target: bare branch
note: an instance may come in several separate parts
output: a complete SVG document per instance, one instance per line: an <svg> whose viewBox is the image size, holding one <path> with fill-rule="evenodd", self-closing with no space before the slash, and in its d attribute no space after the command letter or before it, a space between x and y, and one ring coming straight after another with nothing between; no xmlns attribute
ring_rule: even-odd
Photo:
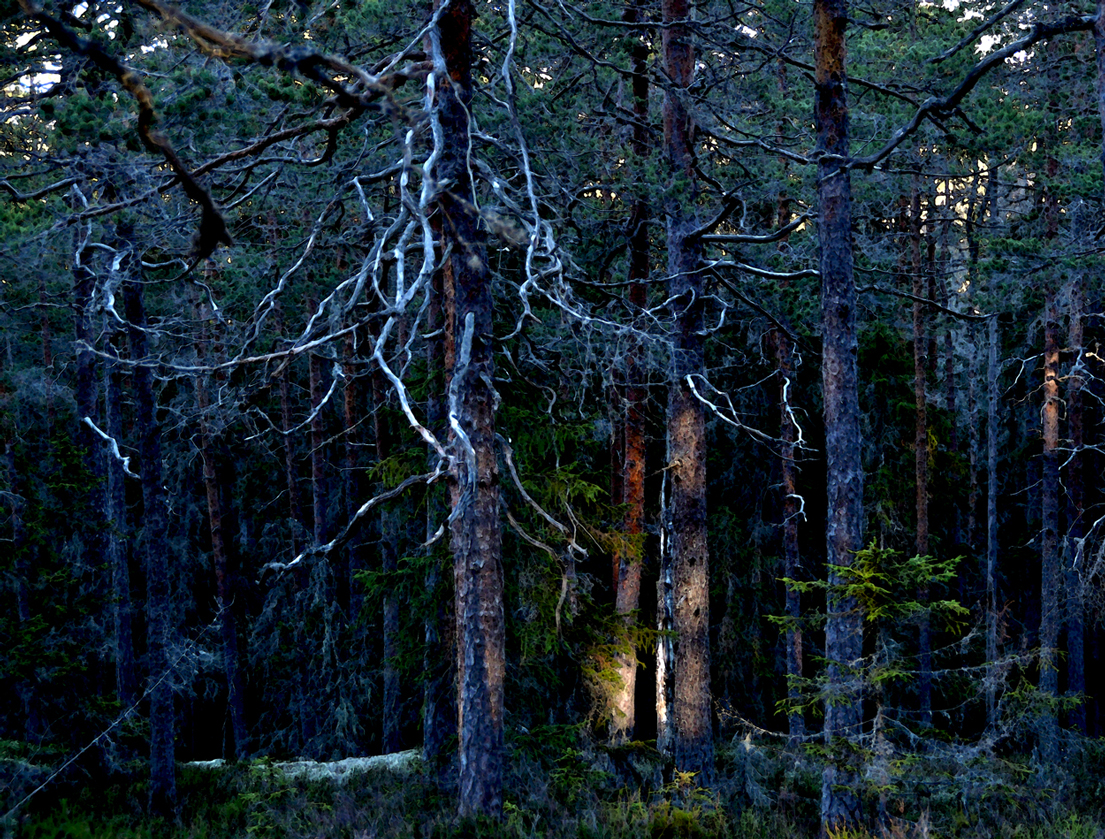
<svg viewBox="0 0 1105 839"><path fill-rule="evenodd" d="M956 44L937 56L929 60L929 63L934 64L941 62L953 56L965 47L972 43L986 31L1023 5L1024 0L1012 0L1006 6L984 21Z"/></svg>
<svg viewBox="0 0 1105 839"><path fill-rule="evenodd" d="M1013 56L1040 42L1061 34L1092 29L1096 20L1095 16L1075 15L1049 23L1035 23L1025 36L989 54L976 65L948 95L929 99L919 107L910 122L900 128L881 149L869 156L840 162L848 168L871 169L888 156L910 136L917 131L924 120L953 114L966 97L986 74Z"/></svg>

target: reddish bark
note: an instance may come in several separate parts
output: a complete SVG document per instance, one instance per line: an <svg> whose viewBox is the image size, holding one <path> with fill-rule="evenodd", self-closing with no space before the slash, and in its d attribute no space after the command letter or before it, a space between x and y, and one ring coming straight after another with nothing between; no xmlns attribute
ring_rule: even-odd
<svg viewBox="0 0 1105 839"><path fill-rule="evenodd" d="M849 170L840 165L849 158L848 116L845 35L848 16L846 0L814 0L815 51L815 114L818 154L818 232L821 281L822 369L828 488L827 560L834 569L850 566L863 541L863 477L857 369L858 341L853 263L851 189ZM856 750L841 741L851 741L859 735L862 721L862 692L854 676L862 655L862 614L855 598L834 592L829 598L825 635L827 691L824 730L831 757L823 774L821 813L822 829L856 827L861 821ZM848 581L836 570L829 571L829 586L836 592Z"/></svg>
<svg viewBox="0 0 1105 839"><path fill-rule="evenodd" d="M639 342L631 336L626 350L624 415L619 401L619 418L625 417L621 424L619 462L615 464L617 501L624 505L623 530L626 543L614 556L615 613L621 616L628 634L633 629L639 605L643 562L645 501L645 465L646 449L644 403L646 398ZM642 195L633 199L627 229L629 245L629 302L634 312L644 308L646 301L645 281L649 275L649 203ZM628 646L614 657L618 680L611 707L611 737L616 741L632 739L636 723L635 695L637 670L637 650L629 636L626 642ZM639 35L632 45L632 86L634 119L632 135L632 151L637 162L642 164L649 152L648 121L648 47ZM624 21L635 24L641 20L641 0L636 0L625 10Z"/></svg>
<svg viewBox="0 0 1105 839"><path fill-rule="evenodd" d="M1084 563L1083 549L1085 502L1085 485L1083 465L1084 428L1082 392L1085 381L1085 370L1083 356L1083 318L1084 304L1081 276L1076 274L1070 289L1068 345L1073 353L1073 366L1067 380L1067 412L1071 451L1067 464L1066 482L1068 503L1067 553L1065 559L1066 592L1067 690L1074 697L1081 697L1086 691L1083 588L1082 578ZM1086 706L1080 701L1071 710L1069 719L1072 726L1084 735L1087 731Z"/></svg>
<svg viewBox="0 0 1105 839"><path fill-rule="evenodd" d="M1058 643L1063 609L1060 599L1059 560L1059 416L1060 406L1059 383L1059 337L1058 311L1054 290L1049 287L1045 291L1044 368L1042 419L1043 451L1042 460L1041 609L1040 638L1040 689L1046 699L1056 699L1058 695ZM1052 706L1041 711L1040 726L1041 750L1046 760L1058 759L1058 739L1057 714Z"/></svg>

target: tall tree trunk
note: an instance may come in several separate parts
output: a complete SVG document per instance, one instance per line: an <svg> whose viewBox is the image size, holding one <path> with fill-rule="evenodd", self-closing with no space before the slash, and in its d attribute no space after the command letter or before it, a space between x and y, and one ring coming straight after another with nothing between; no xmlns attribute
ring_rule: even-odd
<svg viewBox="0 0 1105 839"><path fill-rule="evenodd" d="M287 484L289 520L290 545L293 557L299 553L299 530L303 521L296 462L296 455L293 437L290 432L292 428L291 405L288 377L288 366L283 366L278 375L278 390L281 415L281 426L284 455L285 479ZM274 308L274 327L278 335L282 333L281 311L278 303Z"/></svg>
<svg viewBox="0 0 1105 839"><path fill-rule="evenodd" d="M39 276L38 286L39 304L39 327L42 356L43 377L47 382L53 377L53 358L52 333L49 316L50 309L45 272ZM52 388L48 386L45 391L46 407L46 428L48 434L52 432L56 418L56 409Z"/></svg>
<svg viewBox="0 0 1105 839"><path fill-rule="evenodd" d="M341 391L341 497L346 522L351 522L360 504L361 484L357 450L360 440L361 393L358 385L356 360L357 338L355 333L349 332L341 346L341 376L344 386ZM359 604L355 604L352 594L356 585L354 576L361 567L361 543L355 539L345 547L334 561L334 593L338 613L349 627L356 621Z"/></svg>
<svg viewBox="0 0 1105 839"><path fill-rule="evenodd" d="M999 335L997 314L990 316L988 332L987 397L987 541L985 570L986 602L986 660L989 664L986 683L987 725L992 726L997 722L997 690L1000 671L998 663L998 596L997 587L998 531L997 499L998 491L998 404L999 394L998 381Z"/></svg>
<svg viewBox="0 0 1105 839"><path fill-rule="evenodd" d="M1054 290L1049 286L1045 289L1044 376L1042 418L1043 447L1042 464L1042 491L1040 661L1040 688L1045 702L1055 702L1058 697L1058 645L1063 608L1060 602L1059 559L1059 415L1060 409L1058 311ZM1041 752L1047 761L1058 760L1058 734L1057 713L1053 704L1042 710L1040 721Z"/></svg>
<svg viewBox="0 0 1105 839"><path fill-rule="evenodd" d="M1062 596L1059 531L1060 466L1059 461L1061 399L1060 394L1060 368L1059 313L1053 277L1044 276L1044 376L1041 418L1043 445L1041 499L1042 517L1041 524L1040 687L1045 703L1052 703L1041 713L1040 748L1045 761L1056 762L1059 756L1058 712L1055 706L1059 695L1059 641L1065 607ZM1056 189L1059 164L1053 148L1059 140L1053 136L1045 136L1043 142L1047 147L1043 204L1045 242L1052 243L1058 238L1059 204ZM1057 119L1053 94L1048 102L1051 119ZM1047 53L1053 53L1054 42L1048 42Z"/></svg>
<svg viewBox="0 0 1105 839"><path fill-rule="evenodd" d="M439 182L453 184L439 199L442 237L444 299L449 305L443 316L451 322L445 332L454 344L446 357L452 361L447 410L454 432L451 442L454 453L450 476L452 499L451 532L454 561L457 637L459 763L459 811L462 816L480 814L500 816L502 807L505 646L499 476L495 439L495 406L491 288L484 233L475 210L468 158L473 53L471 28L476 13L471 0L455 0L443 9L436 30L429 35L435 59L443 62L449 77L437 77L433 119L441 126L441 154L434 175Z"/></svg>
<svg viewBox="0 0 1105 839"><path fill-rule="evenodd" d="M779 376L780 386L779 392L782 486L784 494L783 505L783 577L797 581L801 568L798 536L798 522L801 515L800 499L797 493L797 467L795 459L797 435L793 401L796 385L793 352L788 335L782 329L774 329L771 333ZM793 744L805 736L804 714L799 710L802 694L800 685L803 669L803 636L801 626L801 597L798 588L789 586L786 590L785 611L788 622L785 637L788 696L791 708L788 714L789 735Z"/></svg>
<svg viewBox="0 0 1105 839"><path fill-rule="evenodd" d="M249 755L248 730L245 719L244 688L240 666L238 635L233 606L234 598L230 575L218 474L216 467L217 446L211 427L211 404L209 384L206 374L201 373L194 379L199 422L199 442L215 579L224 675L227 683L228 711L233 739L233 757L240 762ZM198 355L202 365L209 355L207 324L210 315L204 304L198 304L195 309L201 322Z"/></svg>
<svg viewBox="0 0 1105 839"><path fill-rule="evenodd" d="M93 349L97 341L97 330L100 320L95 314L96 275L87 263L92 257L91 248L75 253L73 273L74 281L76 356L76 398L78 419L89 418L101 428L98 379L99 371L98 358ZM86 423L80 422L78 434L85 465L89 475L88 488L88 508L90 515L82 560L86 571L99 568L103 563L107 547L106 510L106 460L103 441Z"/></svg>
<svg viewBox="0 0 1105 839"><path fill-rule="evenodd" d="M977 377L980 372L979 350L975 338L975 333L972 328L969 333L969 355L966 364L967 383L968 461L968 509L966 543L977 556L979 552L978 526L979 486L979 449L981 443L979 429Z"/></svg>
<svg viewBox="0 0 1105 839"><path fill-rule="evenodd" d="M1102 129L1102 146L1100 156L1104 174L1105 172L1105 0L1097 0L1096 7L1096 16L1094 28L1094 35L1096 55L1096 89L1099 118Z"/></svg>
<svg viewBox="0 0 1105 839"><path fill-rule="evenodd" d="M692 390L692 379L704 370L703 307L704 276L701 270L701 241L694 232L698 226L695 211L697 188L693 146L695 126L687 101L694 76L695 61L689 0L662 0L662 46L664 70L670 82L663 99L664 136L673 193L667 204L668 290L677 312L667 419L670 527L668 545L675 599L673 625L675 643L672 682L673 757L678 770L696 772L699 783L711 784L714 768L710 682L708 550L706 528L706 438L705 409Z"/></svg>
<svg viewBox="0 0 1105 839"><path fill-rule="evenodd" d="M382 604L382 683L383 705L381 717L382 727L382 752L388 754L401 751L400 685L396 659L398 654L399 604L397 597L390 591L385 591ZM382 373L376 372L373 377L375 431L377 462L383 462L394 454L395 436L386 401L387 383ZM398 556L400 537L400 512L394 504L383 504L379 511L381 572L394 575L398 568Z"/></svg>
<svg viewBox="0 0 1105 839"><path fill-rule="evenodd" d="M311 450L310 454L313 524L313 539L316 546L324 545L329 537L330 524L329 519L328 497L329 489L327 477L326 444L326 434L322 403L327 391L324 358L312 353L309 357L309 384L312 413L310 424Z"/></svg>
<svg viewBox="0 0 1105 839"><path fill-rule="evenodd" d="M925 304L918 298L925 298L927 291L921 256L922 225L919 174L914 173L911 194L910 232L913 306L912 305L915 414L915 501L916 519L915 548L917 556L927 556L929 552L930 533L929 510L929 457L927 403L927 368L929 360L926 353L927 337ZM931 724L932 669L931 664L931 627L927 611L921 614L919 624L918 684L920 724L927 729ZM920 603L927 610L930 586L925 582L918 593Z"/></svg>
<svg viewBox="0 0 1105 839"><path fill-rule="evenodd" d="M299 484L296 450L292 431L293 425L289 381L289 366L283 366L278 375L278 387L284 455L285 479L287 487L289 518L289 539L292 556L297 556L301 548L300 533L306 533ZM308 654L298 656L299 677L293 680L294 703L291 713L296 721L299 753L306 755L312 754L317 731L317 714L311 699L310 686L311 667ZM307 650L306 623L302 614L309 602L310 566L302 562L294 573L296 589L290 596L290 608L296 615L294 634L296 646ZM278 303L274 308L274 327L278 335L282 333L281 309Z"/></svg>
<svg viewBox="0 0 1105 839"><path fill-rule="evenodd" d="M426 498L426 541L430 553L425 585L430 602L424 621L423 758L430 765L442 768L446 739L456 734L457 713L456 696L453 688L455 675L454 620L448 574L443 573L440 529L445 527L449 512L442 485L429 485ZM426 412L427 425L438 436L445 430L445 347L442 316L442 271L434 271L430 300L426 310L428 389ZM438 456L430 449L428 455L432 467Z"/></svg>
<svg viewBox="0 0 1105 839"><path fill-rule="evenodd" d="M156 816L171 817L176 807L176 785L174 755L175 718L169 653L172 637L172 607L170 586L172 557L167 538L168 515L163 486L160 428L157 423L155 397L148 345L146 316L141 282L136 279L124 283L124 303L129 332L131 358L140 365L134 368L133 378L136 407L135 424L138 433L144 515L142 536L147 578L147 656L149 664L150 726L150 812Z"/></svg>
<svg viewBox="0 0 1105 839"><path fill-rule="evenodd" d="M644 554L645 462L646 453L644 403L646 396L640 357L641 347L635 336L630 336L626 350L625 374L626 378L620 473L620 501L624 506L623 526L625 541L615 557L615 613L621 617L627 632L626 647L614 657L617 680L611 710L611 738L616 742L633 739L636 722L635 698L637 669L637 652L630 633L635 624L639 601ZM644 308L647 300L644 282L649 276L649 204L645 196L636 196L632 201L627 233L629 249L628 272L630 307L635 312ZM631 49L633 113L632 148L635 161L642 167L649 153L648 118L648 47L641 34L635 34ZM643 0L635 0L626 7L623 19L629 23L640 23L642 15Z"/></svg>
<svg viewBox="0 0 1105 839"><path fill-rule="evenodd" d="M138 695L133 628L133 610L129 566L129 531L127 519L125 476L123 465L109 456L106 466L107 563L111 571L114 606L114 641L117 697L123 709L134 705ZM117 362L106 365L104 411L107 434L118 443L123 439L124 428L122 408L123 401L122 370ZM122 352L122 347L116 345L115 352Z"/></svg>
<svg viewBox="0 0 1105 839"><path fill-rule="evenodd" d="M24 470L19 468L14 440L8 438L5 442L5 466L10 490L8 500L11 507L11 548L14 558L16 603L17 615L21 628L28 629L33 618L31 596L31 583L35 561L33 549L28 540L26 524L24 517L27 502ZM29 673L20 673L14 687L24 719L23 732L28 741L36 743L42 738L43 727L38 703L35 696L34 669Z"/></svg>
<svg viewBox="0 0 1105 839"><path fill-rule="evenodd" d="M858 343L853 261L850 172L840 164L849 158L845 34L848 14L846 0L815 0L815 113L818 154L818 230L821 283L822 369L828 488L827 560L832 569L850 567L863 539L863 477L857 366ZM855 828L861 821L855 743L862 725L862 690L856 678L862 654L862 613L856 599L841 592L848 581L838 570L829 570L830 591L825 631L827 692L824 729L830 757L823 774L821 813L822 828Z"/></svg>
<svg viewBox="0 0 1105 839"><path fill-rule="evenodd" d="M1068 505L1067 549L1065 566L1066 590L1067 690L1078 703L1070 712L1070 725L1083 734L1087 733L1085 704L1081 701L1086 689L1084 635L1084 610L1082 582L1084 543L1085 488L1082 451L1084 444L1082 389L1084 384L1083 337L1083 293L1081 276L1076 274L1070 286L1068 345L1073 356L1073 366L1068 376L1067 403L1068 427L1072 452L1068 460L1066 481Z"/></svg>

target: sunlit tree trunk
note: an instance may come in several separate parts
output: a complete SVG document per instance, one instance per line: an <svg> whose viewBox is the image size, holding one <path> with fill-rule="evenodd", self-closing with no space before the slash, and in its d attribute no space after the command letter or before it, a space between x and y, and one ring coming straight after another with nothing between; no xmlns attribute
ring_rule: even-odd
<svg viewBox="0 0 1105 839"><path fill-rule="evenodd" d="M629 633L635 623L639 605L644 546L645 489L645 426L644 405L646 397L641 360L640 341L631 336L626 347L624 406L620 471L620 501L624 506L623 526L625 541L615 557L615 609ZM632 199L627 233L629 253L628 267L629 301L633 312L643 309L646 303L645 281L649 275L649 203L642 195ZM611 709L611 735L614 742L632 739L636 723L635 695L637 670L637 651L629 636L628 647L616 656L617 683ZM642 36L637 35L631 44L633 109L632 148L637 165L642 166L649 153L648 62L649 50ZM629 23L640 23L642 0L635 0L625 8L624 20Z"/></svg>
<svg viewBox="0 0 1105 839"><path fill-rule="evenodd" d="M1067 690L1073 697L1081 697L1086 691L1084 636L1084 611L1082 577L1084 566L1084 538L1085 490L1082 449L1084 445L1082 390L1084 385L1085 365L1083 357L1084 309L1082 278L1076 274L1070 286L1068 346L1073 356L1073 367L1067 379L1067 413L1071 450L1067 463L1068 524L1066 538L1065 575L1066 593ZM1086 734L1086 706L1080 701L1070 712L1070 725L1081 733Z"/></svg>
<svg viewBox="0 0 1105 839"><path fill-rule="evenodd" d="M1059 641L1065 609L1062 593L1063 583L1059 552L1060 487L1059 462L1061 398L1060 393L1060 360L1059 311L1054 277L1045 275L1042 279L1044 287L1044 374L1041 415L1043 446L1041 499L1042 513L1041 526L1040 676L1039 683L1045 702L1057 703L1059 695ZM1041 141L1047 146L1043 200L1044 242L1054 243L1058 236L1060 206L1056 192L1060 164L1053 148L1059 140L1049 128ZM1040 748L1045 760L1056 762L1059 756L1058 710L1053 703L1044 709L1040 721ZM1049 127L1057 117L1053 94L1049 99ZM1047 55L1054 54L1054 41L1046 45Z"/></svg>
<svg viewBox="0 0 1105 839"><path fill-rule="evenodd" d="M1058 645L1063 608L1060 602L1059 555L1059 416L1060 411L1058 310L1054 291L1049 285L1045 290L1044 369L1042 419L1043 448L1042 461L1041 608L1040 639L1040 688L1046 702L1058 699ZM1058 730L1056 709L1050 705L1041 712L1040 723L1041 750L1046 760L1058 760Z"/></svg>
<svg viewBox="0 0 1105 839"><path fill-rule="evenodd" d="M697 187L693 158L694 122L686 101L694 78L695 63L689 0L664 0L662 46L664 71L670 81L663 100L664 134L672 196L667 202L668 290L677 312L667 416L667 467L670 493L668 543L674 600L674 653L672 679L672 750L677 770L695 772L700 783L710 784L713 776L713 745L710 684L708 549L706 535L706 435L704 407L692 390L692 378L703 374L704 346L702 334L704 278L701 269L701 241L696 234L695 202Z"/></svg>
<svg viewBox="0 0 1105 839"><path fill-rule="evenodd" d="M852 218L850 174L842 165L849 157L848 116L845 35L848 14L846 0L815 0L815 114L818 154L818 234L821 281L822 369L828 488L827 560L833 568L849 567L863 540L863 475L858 396L856 295L853 274ZM862 615L856 599L839 592L848 580L835 570L829 570L830 590L825 635L827 693L824 730L830 757L823 774L821 813L822 828L855 828L861 819L855 751L848 745L860 734L862 719L862 693L856 675L862 654Z"/></svg>

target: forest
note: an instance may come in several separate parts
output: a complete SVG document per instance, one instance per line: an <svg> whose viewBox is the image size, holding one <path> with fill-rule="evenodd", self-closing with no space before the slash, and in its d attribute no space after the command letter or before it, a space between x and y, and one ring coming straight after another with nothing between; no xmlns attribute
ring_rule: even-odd
<svg viewBox="0 0 1105 839"><path fill-rule="evenodd" d="M1093 478L1105 469L1105 1L888 0L181 0L2 0L0 181L0 829L6 837L781 837L1098 837L1105 833L1105 674L1093 667L1105 642L1105 489Z"/></svg>

